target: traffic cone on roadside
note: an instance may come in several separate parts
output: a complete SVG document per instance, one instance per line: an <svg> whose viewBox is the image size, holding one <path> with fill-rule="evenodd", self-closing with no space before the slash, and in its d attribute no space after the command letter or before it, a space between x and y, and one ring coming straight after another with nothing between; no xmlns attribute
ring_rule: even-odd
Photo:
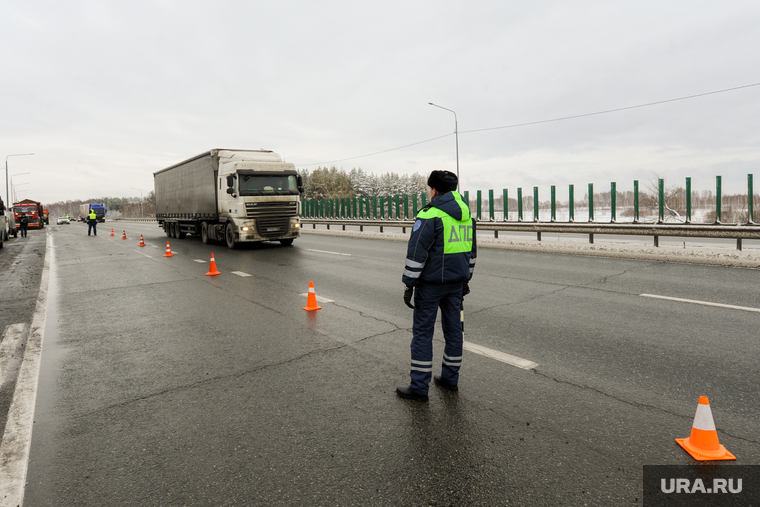
<svg viewBox="0 0 760 507"><path fill-rule="evenodd" d="M171 252L170 247L169 241L167 241L166 250L166 252L163 257L171 257L175 255Z"/></svg>
<svg viewBox="0 0 760 507"><path fill-rule="evenodd" d="M207 275L205 276L212 276L219 275L222 273L217 270L213 252L212 254L211 252L210 265L209 272L205 274Z"/></svg>
<svg viewBox="0 0 760 507"><path fill-rule="evenodd" d="M147 245L145 244L143 239L143 235L141 233L141 237L140 242L138 246L143 247Z"/></svg>
<svg viewBox="0 0 760 507"><path fill-rule="evenodd" d="M126 232L127 231L123 230L123 235L121 239L124 240L126 240L127 239Z"/></svg>
<svg viewBox="0 0 760 507"><path fill-rule="evenodd" d="M115 236L114 230L112 227L110 236Z"/></svg>
<svg viewBox="0 0 760 507"><path fill-rule="evenodd" d="M700 396L698 405L692 427L691 433L689 438L674 439L675 441L695 459L699 461L718 460L734 460L737 458L728 451L724 446L720 444L710 407L708 397L704 396Z"/></svg>
<svg viewBox="0 0 760 507"><path fill-rule="evenodd" d="M307 297L307 306L302 309L309 311L313 311L323 309L317 303L315 291L313 281L309 281L309 287Z"/></svg>

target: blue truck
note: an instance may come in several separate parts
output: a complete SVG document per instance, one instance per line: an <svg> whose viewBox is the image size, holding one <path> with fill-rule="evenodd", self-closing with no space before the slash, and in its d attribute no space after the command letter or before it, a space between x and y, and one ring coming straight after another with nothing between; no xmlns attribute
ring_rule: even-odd
<svg viewBox="0 0 760 507"><path fill-rule="evenodd" d="M104 222L106 218L106 209L103 203L90 203L86 204L82 204L80 207L80 214L85 222L89 215L91 209L96 213L97 222Z"/></svg>

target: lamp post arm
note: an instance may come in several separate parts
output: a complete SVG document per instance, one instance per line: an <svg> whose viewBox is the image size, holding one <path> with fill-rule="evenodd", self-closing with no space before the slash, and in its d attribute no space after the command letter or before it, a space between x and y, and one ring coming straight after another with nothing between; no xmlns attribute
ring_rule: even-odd
<svg viewBox="0 0 760 507"><path fill-rule="evenodd" d="M34 155L34 153L25 153L21 154L13 154L7 155L5 161L6 183L6 200L8 200L10 195L9 192L9 187L8 164L8 158L14 156L27 156ZM7 202L6 205L7 207Z"/></svg>
<svg viewBox="0 0 760 507"><path fill-rule="evenodd" d="M458 192L460 187L459 180L459 165L458 142L458 121L456 112L452 110L436 104L429 102L428 104L448 111L453 113L455 117L455 133L456 155L457 179L457 190Z"/></svg>

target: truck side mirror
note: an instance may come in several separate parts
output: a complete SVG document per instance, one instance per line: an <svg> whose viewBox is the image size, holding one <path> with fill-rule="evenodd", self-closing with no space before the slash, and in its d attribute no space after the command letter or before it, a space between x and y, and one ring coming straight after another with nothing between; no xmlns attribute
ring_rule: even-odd
<svg viewBox="0 0 760 507"><path fill-rule="evenodd" d="M234 187L233 189L230 185L230 187L226 189L226 193L229 194L233 194L234 192Z"/></svg>
<svg viewBox="0 0 760 507"><path fill-rule="evenodd" d="M303 180L302 176L298 175L297 178L297 185L299 193L303 194L304 192Z"/></svg>
<svg viewBox="0 0 760 507"><path fill-rule="evenodd" d="M234 179L232 175L228 175L226 178L227 187L232 188L234 183ZM228 192L226 193L232 193L228 188Z"/></svg>

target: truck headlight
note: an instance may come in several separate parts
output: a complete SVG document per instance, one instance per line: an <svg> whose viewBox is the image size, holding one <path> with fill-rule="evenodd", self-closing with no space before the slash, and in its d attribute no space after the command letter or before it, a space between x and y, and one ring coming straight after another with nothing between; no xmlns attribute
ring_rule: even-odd
<svg viewBox="0 0 760 507"><path fill-rule="evenodd" d="M242 231L247 232L249 229L249 227L247 226L243 226L241 229Z"/></svg>
<svg viewBox="0 0 760 507"><path fill-rule="evenodd" d="M300 228L300 223L296 223L292 226L297 229Z"/></svg>

